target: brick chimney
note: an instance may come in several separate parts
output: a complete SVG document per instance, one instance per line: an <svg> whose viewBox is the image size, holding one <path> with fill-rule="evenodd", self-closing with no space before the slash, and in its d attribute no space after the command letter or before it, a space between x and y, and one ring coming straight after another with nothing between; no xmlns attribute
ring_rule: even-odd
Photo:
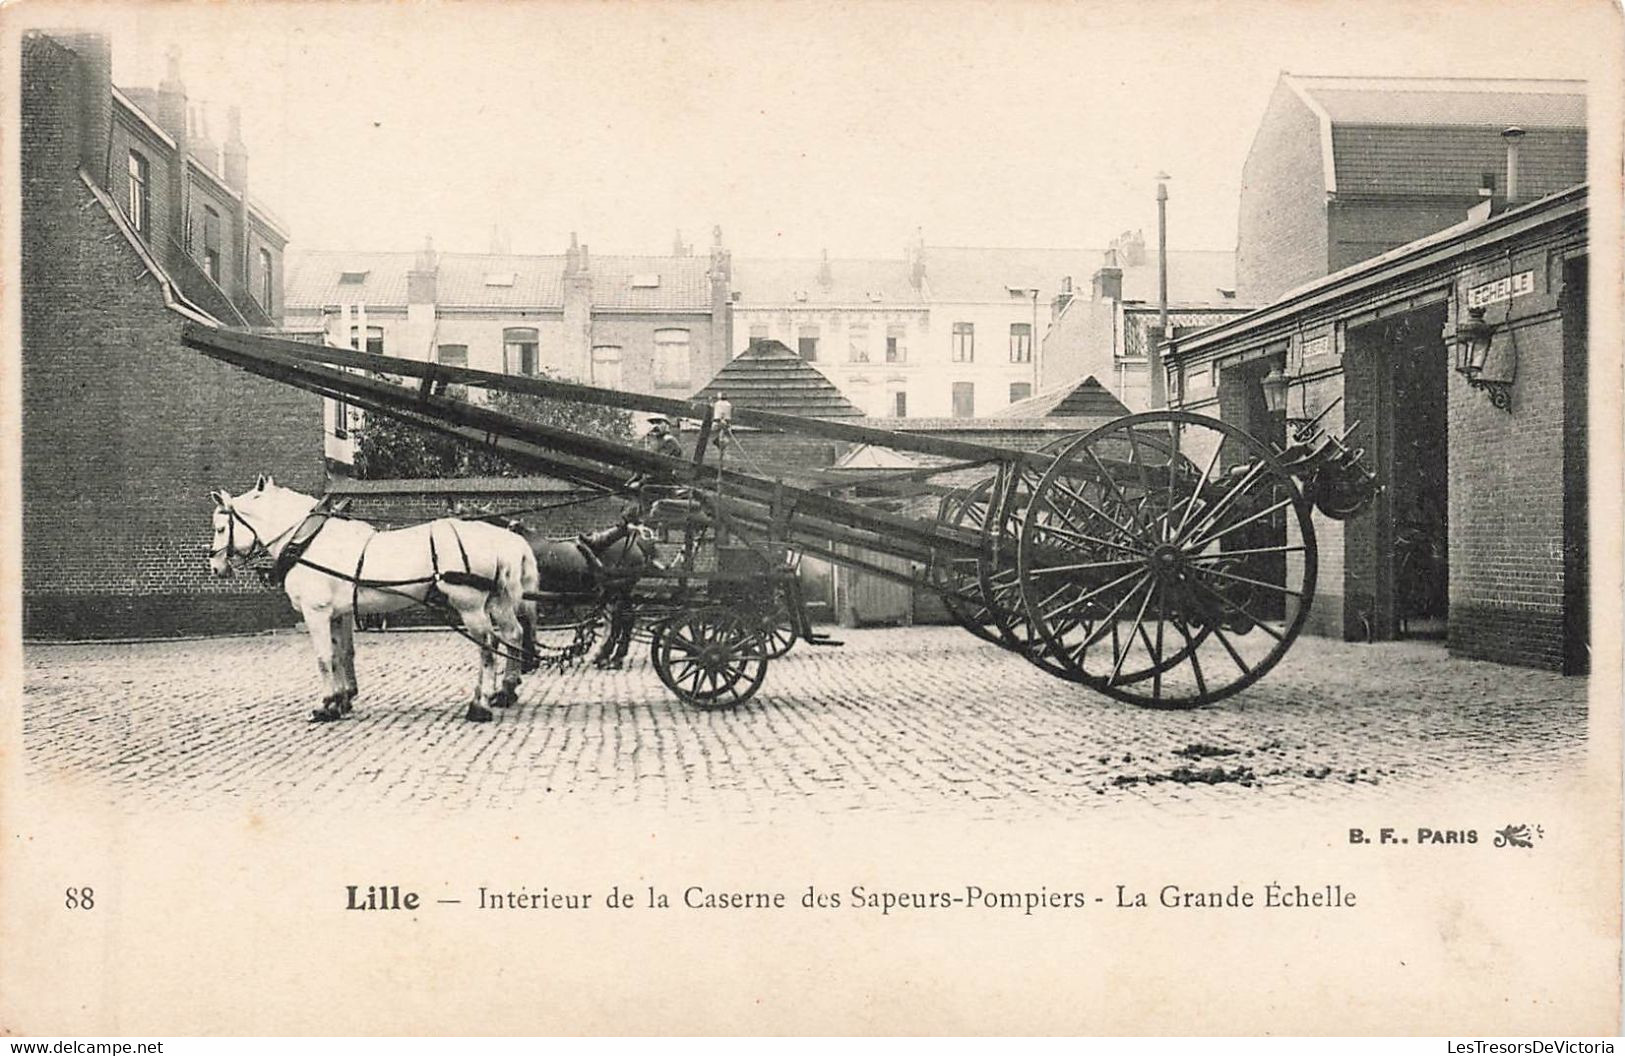
<svg viewBox="0 0 1625 1056"><path fill-rule="evenodd" d="M571 380L585 380L590 378L590 360L592 340L592 282L588 247L578 243L576 233L572 232L564 269L563 344L561 368Z"/></svg>
<svg viewBox="0 0 1625 1056"><path fill-rule="evenodd" d="M192 157L216 175L221 173L221 152L218 143L212 138L206 109L202 103L194 103L188 108L191 122L189 147Z"/></svg>
<svg viewBox="0 0 1625 1056"><path fill-rule="evenodd" d="M1106 250L1104 265L1094 273L1092 281L1092 295L1094 300L1099 301L1105 300L1122 301L1122 288L1123 273L1118 264L1118 258L1116 250Z"/></svg>
<svg viewBox="0 0 1625 1056"><path fill-rule="evenodd" d="M406 353L408 357L433 361L435 357L434 341L438 294L438 256L431 237L427 235L407 276L407 316L405 332Z"/></svg>
<svg viewBox="0 0 1625 1056"><path fill-rule="evenodd" d="M166 54L166 76L158 87L156 120L176 142L178 148L168 157L168 179L171 190L168 196L169 244L158 248L160 259L175 264L177 256L190 253L188 205L190 197L190 122L186 88L180 76L180 48L171 45Z"/></svg>
<svg viewBox="0 0 1625 1056"><path fill-rule="evenodd" d="M1069 275L1061 279L1059 291L1052 301L1052 310L1051 315L1052 321L1060 317L1075 297L1073 278Z"/></svg>
<svg viewBox="0 0 1625 1056"><path fill-rule="evenodd" d="M232 280L233 294L245 305L254 300L252 293L252 267L249 231L250 224L248 202L248 152L241 135L241 112L234 104L227 111L228 134L223 153L223 170L217 170L229 188L237 193L239 199L235 203L232 234L234 263ZM273 306L263 306L269 312Z"/></svg>
<svg viewBox="0 0 1625 1056"><path fill-rule="evenodd" d="M908 257L910 268L910 283L917 290L922 288L926 273L925 250L923 239L923 228L917 228L915 238L908 251Z"/></svg>
<svg viewBox="0 0 1625 1056"><path fill-rule="evenodd" d="M78 134L78 164L104 189L110 184L110 130L112 99L111 64L111 45L104 34L85 32L53 32L46 34L75 52L79 59Z"/></svg>
<svg viewBox="0 0 1625 1056"><path fill-rule="evenodd" d="M713 227L713 242L710 253L710 266L708 274L710 286L711 336L707 377L712 376L728 364L732 347L733 312L732 303L731 251L724 249L721 225Z"/></svg>

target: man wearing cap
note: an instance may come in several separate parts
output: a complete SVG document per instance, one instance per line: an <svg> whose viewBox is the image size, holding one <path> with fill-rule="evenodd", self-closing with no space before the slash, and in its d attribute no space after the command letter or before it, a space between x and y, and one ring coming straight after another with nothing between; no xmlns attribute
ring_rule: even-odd
<svg viewBox="0 0 1625 1056"><path fill-rule="evenodd" d="M677 440L672 436L668 419L663 416L653 416L648 419L649 429L643 439L643 445L650 452L680 459L685 457L685 453Z"/></svg>

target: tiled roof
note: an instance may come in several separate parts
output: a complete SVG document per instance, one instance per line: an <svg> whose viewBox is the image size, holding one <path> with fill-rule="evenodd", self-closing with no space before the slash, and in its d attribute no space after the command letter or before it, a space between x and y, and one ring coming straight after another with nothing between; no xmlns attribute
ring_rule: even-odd
<svg viewBox="0 0 1625 1056"><path fill-rule="evenodd" d="M284 291L285 303L288 308L316 309L339 303L363 303L370 306L405 306L407 297L406 277L415 259L414 253L371 253L340 251L289 251L285 261ZM364 275L364 281L352 284L340 284L341 276L346 272Z"/></svg>
<svg viewBox="0 0 1625 1056"><path fill-rule="evenodd" d="M1285 79L1312 98L1334 125L1405 125L1431 127L1476 126L1583 129L1586 125L1585 81L1473 78L1450 79L1325 77L1287 74Z"/></svg>
<svg viewBox="0 0 1625 1056"><path fill-rule="evenodd" d="M766 339L753 340L746 351L726 365L708 384L695 395L695 399L708 399L723 395L738 407L810 417L861 417L862 413L825 376L782 343Z"/></svg>
<svg viewBox="0 0 1625 1056"><path fill-rule="evenodd" d="M740 295L735 304L742 309L799 304L862 304L877 301L890 305L922 303L920 291L910 282L910 266L906 260L833 259L827 262L829 283L819 281L826 262L818 259L746 258L733 261L733 289Z"/></svg>
<svg viewBox="0 0 1625 1056"><path fill-rule="evenodd" d="M1107 390L1091 374L1080 381L1068 382L1009 405L987 416L999 418L1096 418L1105 422L1130 414L1130 410Z"/></svg>
<svg viewBox="0 0 1625 1056"><path fill-rule="evenodd" d="M1498 194L1505 191L1507 149L1497 127L1373 127L1333 125L1332 138L1337 192L1344 195L1364 193L1473 195L1486 174L1492 175ZM1527 132L1519 147L1519 197L1526 200L1545 196L1586 181L1586 131L1545 129Z"/></svg>
<svg viewBox="0 0 1625 1056"><path fill-rule="evenodd" d="M1092 276L1104 265L1104 249L1047 249L944 247L925 248L926 282L932 299L941 301L994 302L1015 298L1009 288L1038 288L1040 308L1046 310L1063 277L1071 276L1076 294L1088 298ZM1170 250L1169 255L1169 300L1187 304L1224 303L1220 291L1235 289L1235 254L1228 250ZM1144 265L1122 266L1124 300L1155 301L1158 297L1158 271L1154 249Z"/></svg>
<svg viewBox="0 0 1625 1056"><path fill-rule="evenodd" d="M562 310L564 255L510 255L441 253L438 258L437 302L441 307ZM384 307L404 307L407 302L407 273L414 267L416 253L367 253L344 251L303 251L289 254L285 288L288 307L310 309L345 302ZM710 311L709 257L593 256L589 259L594 309L604 311ZM339 282L345 272L366 274L360 283Z"/></svg>

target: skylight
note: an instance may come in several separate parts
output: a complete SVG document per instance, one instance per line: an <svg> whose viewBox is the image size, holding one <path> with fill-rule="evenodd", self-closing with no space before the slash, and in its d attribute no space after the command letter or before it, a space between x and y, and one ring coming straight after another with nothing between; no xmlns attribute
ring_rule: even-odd
<svg viewBox="0 0 1625 1056"><path fill-rule="evenodd" d="M516 280L516 272L495 272L484 274L483 284L488 287L513 287Z"/></svg>
<svg viewBox="0 0 1625 1056"><path fill-rule="evenodd" d="M660 287L660 275L654 273L632 274L630 282L631 287L635 289L651 289Z"/></svg>
<svg viewBox="0 0 1625 1056"><path fill-rule="evenodd" d="M341 272L339 279L340 284L353 285L364 283L368 277L369 271L365 270L349 270Z"/></svg>

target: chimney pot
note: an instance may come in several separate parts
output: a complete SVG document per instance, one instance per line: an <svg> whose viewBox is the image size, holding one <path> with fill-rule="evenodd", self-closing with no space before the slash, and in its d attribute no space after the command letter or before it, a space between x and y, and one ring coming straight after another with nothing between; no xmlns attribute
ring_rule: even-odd
<svg viewBox="0 0 1625 1056"><path fill-rule="evenodd" d="M1519 143L1526 133L1521 127L1513 126L1504 130L1501 134L1506 144L1507 160L1506 200L1509 205L1515 203L1519 196Z"/></svg>

